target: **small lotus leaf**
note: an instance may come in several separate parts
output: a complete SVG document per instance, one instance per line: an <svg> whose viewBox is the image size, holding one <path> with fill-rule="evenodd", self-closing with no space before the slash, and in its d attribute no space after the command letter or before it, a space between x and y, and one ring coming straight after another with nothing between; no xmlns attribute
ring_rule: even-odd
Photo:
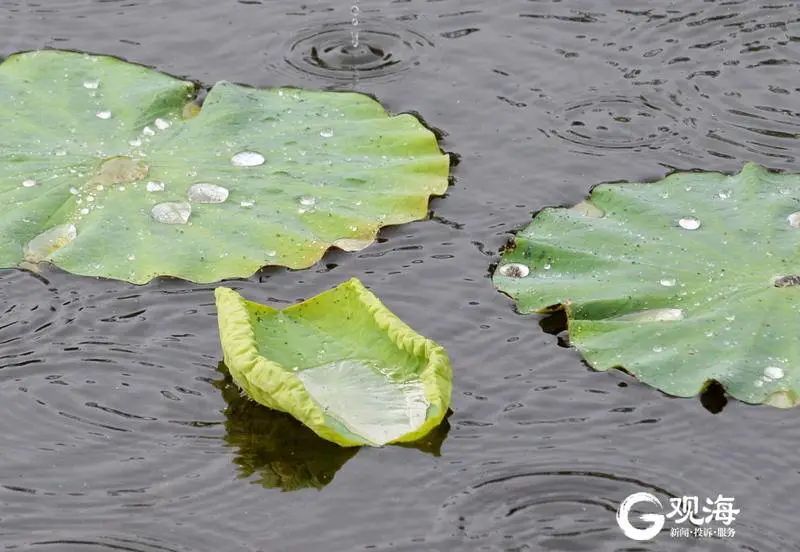
<svg viewBox="0 0 800 552"><path fill-rule="evenodd" d="M225 362L235 383L250 397L265 406L291 414L320 436L343 446L372 445L417 441L439 425L446 413L450 402L452 373L447 353L441 346L415 332L392 313L355 278L305 301L281 310L247 301L230 288L217 287L216 296L220 335Z"/></svg>

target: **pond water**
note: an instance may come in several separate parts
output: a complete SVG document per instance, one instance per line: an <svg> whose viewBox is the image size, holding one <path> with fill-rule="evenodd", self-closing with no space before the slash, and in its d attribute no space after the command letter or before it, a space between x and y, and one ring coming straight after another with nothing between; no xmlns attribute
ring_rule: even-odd
<svg viewBox="0 0 800 552"><path fill-rule="evenodd" d="M379 242L359 253L332 253L306 272L271 269L233 285L250 299L281 306L315 294L355 275L411 326L449 348L456 374L451 417L430 439L413 447L343 450L320 440L293 421L243 400L218 369L220 359L212 287L164 279L142 286L76 277L49 268L39 275L13 270L0 271L0 542L6 550L248 551L453 550L797 550L798 413L725 401L718 394L699 399L670 398L619 373L593 373L573 350L558 345L559 322L515 314L511 300L495 291L488 276L501 248L542 206L575 204L599 181L657 179L674 168L737 171L746 160L795 171L800 132L800 14L795 3L786 0L653 3L618 1L364 0L358 4L358 45L353 46L351 1L301 3L249 0L61 0L52 2L4 2L0 8L0 55L47 46L112 54L207 83L224 79L261 86L285 85L369 92L394 112L415 111L443 133L443 147L461 158L447 197L433 201L431 219L383 230ZM740 512L734 539L675 539L664 533L649 545L625 538L613 517L625 496L641 491L659 496L734 497Z"/></svg>

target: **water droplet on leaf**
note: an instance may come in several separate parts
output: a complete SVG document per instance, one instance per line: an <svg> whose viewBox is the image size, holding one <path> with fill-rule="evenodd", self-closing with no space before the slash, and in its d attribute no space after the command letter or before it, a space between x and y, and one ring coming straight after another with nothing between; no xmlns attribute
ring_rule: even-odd
<svg viewBox="0 0 800 552"><path fill-rule="evenodd" d="M232 155L231 162L234 166L241 167L251 167L263 165L265 162L265 158L261 153L250 151L243 151Z"/></svg>
<svg viewBox="0 0 800 552"><path fill-rule="evenodd" d="M196 183L189 187L187 194L189 201L195 203L221 203L227 200L229 193L228 189L211 183Z"/></svg>
<svg viewBox="0 0 800 552"><path fill-rule="evenodd" d="M697 230L701 226L701 222L697 219L693 217L688 217L686 218L681 218L678 222L679 226L684 229L689 230Z"/></svg>
<svg viewBox="0 0 800 552"><path fill-rule="evenodd" d="M523 278L527 276L530 272L529 267L523 264L517 263L509 263L503 265L498 268L498 272L503 276L513 278Z"/></svg>
<svg viewBox="0 0 800 552"><path fill-rule="evenodd" d="M764 368L764 377L770 380L775 380L780 379L784 377L784 371L780 367L771 366Z"/></svg>
<svg viewBox="0 0 800 552"><path fill-rule="evenodd" d="M185 224L188 222L192 209L190 204L185 202L167 202L161 203L154 206L151 211L151 215L155 221L166 224Z"/></svg>

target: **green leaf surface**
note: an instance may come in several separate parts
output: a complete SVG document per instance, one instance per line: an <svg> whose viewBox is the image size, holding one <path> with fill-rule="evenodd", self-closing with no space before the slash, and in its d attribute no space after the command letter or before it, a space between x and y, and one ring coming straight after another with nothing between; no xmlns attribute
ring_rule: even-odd
<svg viewBox="0 0 800 552"><path fill-rule="evenodd" d="M343 446L372 445L417 441L439 425L447 412L451 395L452 375L449 357L441 346L419 335L394 315L355 278L303 302L281 310L247 301L233 290L222 287L216 289L219 330L225 362L234 381L251 398L262 405L291 414L320 436Z"/></svg>
<svg viewBox="0 0 800 552"><path fill-rule="evenodd" d="M675 396L693 396L715 380L732 396L746 402L788 407L800 403L800 235L800 174L777 174L750 163L737 175L698 172L676 173L656 183L601 184L593 189L588 200L572 208L544 208L516 238L514 246L505 252L493 278L497 288L515 299L520 313L549 312L564 306L566 310L570 340L594 369L624 368L642 381Z"/></svg>
<svg viewBox="0 0 800 552"><path fill-rule="evenodd" d="M200 110L194 102L198 89L195 84L111 57L56 51L37 51L10 56L0 66L0 191L5 207L0 216L0 268L47 261L73 273L144 283L163 274L203 283L250 275L267 264L303 269L317 262L330 246L353 251L370 245L380 227L425 218L429 197L446 192L450 158L441 152L434 134L412 115L389 116L379 103L363 94L308 91L288 88L258 89L221 82L209 91Z"/></svg>

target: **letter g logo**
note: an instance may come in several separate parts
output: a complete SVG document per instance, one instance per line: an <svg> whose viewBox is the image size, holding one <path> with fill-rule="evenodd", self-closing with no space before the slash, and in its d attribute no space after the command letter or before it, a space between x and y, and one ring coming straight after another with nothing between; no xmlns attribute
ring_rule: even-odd
<svg viewBox="0 0 800 552"><path fill-rule="evenodd" d="M638 492L627 497L621 504L616 516L617 523L627 537L634 540L641 541L646 541L651 539L659 533L665 524L665 518L663 514L648 513L640 515L639 519L643 521L650 522L650 526L644 529L639 529L633 526L630 522L629 516L631 508L638 503L646 502L651 504L655 504L662 508L661 504L657 497L647 492Z"/></svg>

